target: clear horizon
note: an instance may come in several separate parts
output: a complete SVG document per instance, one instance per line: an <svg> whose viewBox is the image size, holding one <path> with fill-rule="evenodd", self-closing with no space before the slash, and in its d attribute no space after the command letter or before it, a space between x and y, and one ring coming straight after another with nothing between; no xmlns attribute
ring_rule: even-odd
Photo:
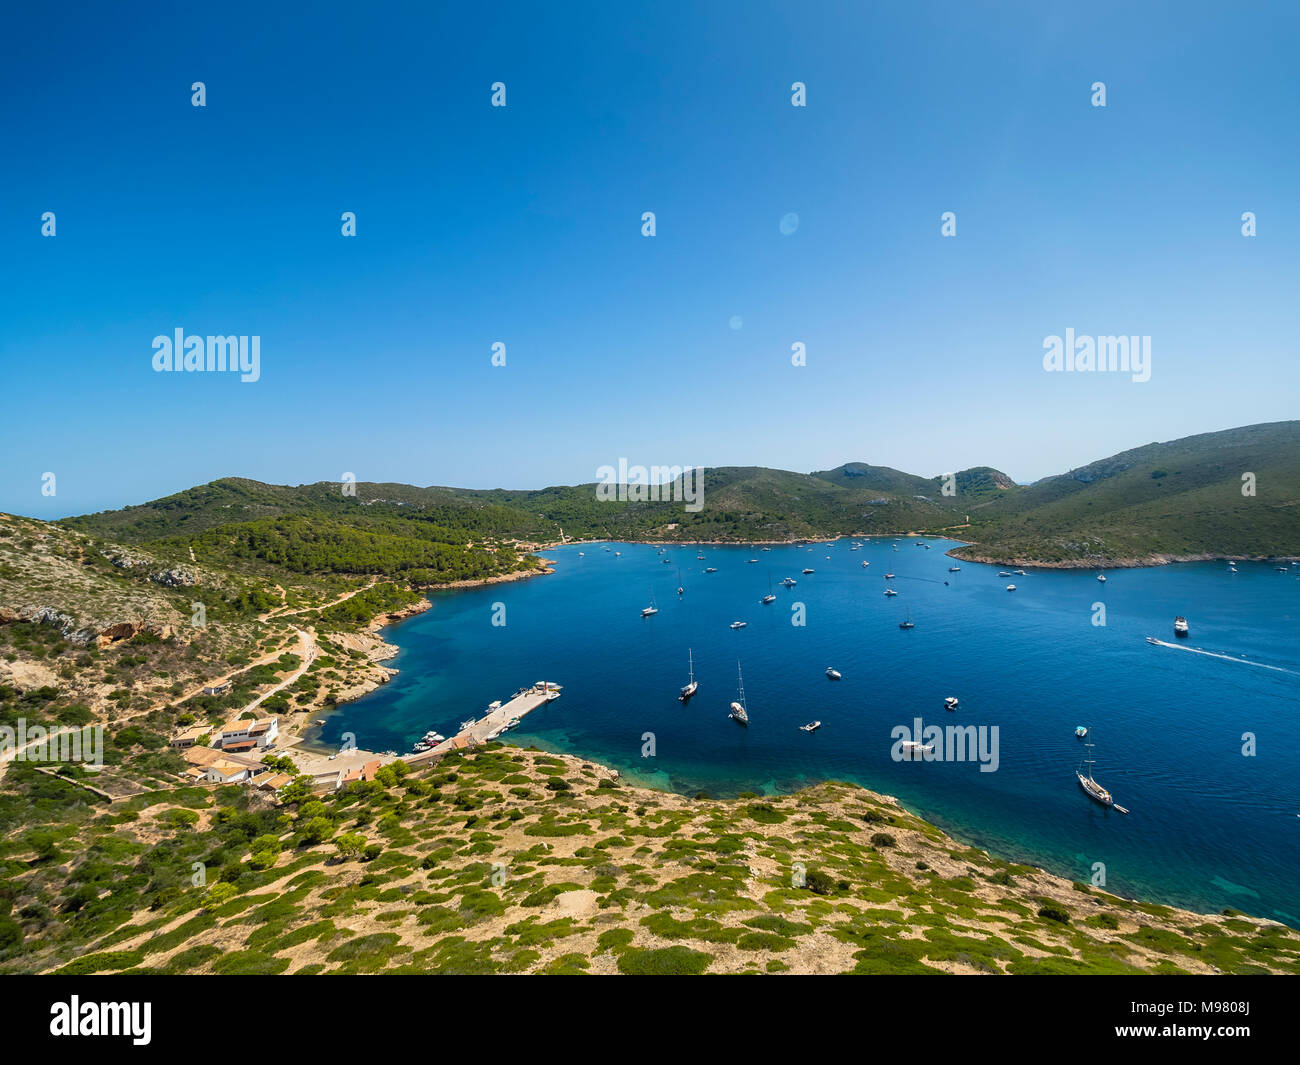
<svg viewBox="0 0 1300 1065"><path fill-rule="evenodd" d="M238 2L213 11L126 4L60 19L32 9L0 15L8 39L29 42L0 69L0 148L12 163L0 205L0 358L7 388L0 412L0 511L48 519L138 504L231 475L282 485L340 479L479 488L588 484L600 465L762 466L805 472L861 461L924 476L987 465L1027 484L1144 444L1294 417L1300 268L1296 265L1300 10L1275 2L1250 8L1269 25L1202 6L1100 4L1066 12L1025 3L985 11L924 3L901 9L826 2L795 13L776 3L536 9L509 2L484 12L380 4L361 12L330 2L292 11ZM154 343L175 332L259 338L256 381L221 372L157 372ZM1050 338L1150 338L1150 374L1046 371L1042 360Z"/></svg>

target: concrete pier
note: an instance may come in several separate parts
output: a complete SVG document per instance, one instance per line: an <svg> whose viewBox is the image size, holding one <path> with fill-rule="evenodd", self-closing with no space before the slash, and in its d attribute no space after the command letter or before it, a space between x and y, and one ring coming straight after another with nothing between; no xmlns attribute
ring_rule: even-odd
<svg viewBox="0 0 1300 1065"><path fill-rule="evenodd" d="M402 757L409 764L417 764L437 757L450 751L474 746L487 742L489 736L501 729L513 719L521 718L558 697L560 692L560 686L544 682L539 682L510 699L494 710L487 712L470 727L439 743L429 751Z"/></svg>

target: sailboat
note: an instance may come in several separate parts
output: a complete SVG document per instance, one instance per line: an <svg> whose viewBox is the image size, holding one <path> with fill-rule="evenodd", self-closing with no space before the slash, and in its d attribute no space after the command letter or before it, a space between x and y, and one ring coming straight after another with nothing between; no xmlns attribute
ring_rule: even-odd
<svg viewBox="0 0 1300 1065"><path fill-rule="evenodd" d="M741 724L747 726L749 722L745 697L743 689L743 677L741 673L740 663L738 659L738 701L731 702L729 717Z"/></svg>
<svg viewBox="0 0 1300 1065"><path fill-rule="evenodd" d="M910 618L910 609L907 612L906 620L899 623L900 629L910 629L914 628L914 624Z"/></svg>
<svg viewBox="0 0 1300 1065"><path fill-rule="evenodd" d="M772 593L771 586L771 576L769 572L769 593L761 599L761 603L765 605L773 602L776 600L776 596Z"/></svg>
<svg viewBox="0 0 1300 1065"><path fill-rule="evenodd" d="M679 584L677 588L677 593L680 599L684 592L684 587L682 586L680 568L677 571L678 576Z"/></svg>
<svg viewBox="0 0 1300 1065"><path fill-rule="evenodd" d="M654 599L653 592L651 590L650 605L641 611L641 618L652 616L659 612Z"/></svg>
<svg viewBox="0 0 1300 1065"><path fill-rule="evenodd" d="M696 692L698 688L698 682L695 680L693 672L693 651L688 648L689 675L688 684L682 687L679 696L681 702L686 703Z"/></svg>
<svg viewBox="0 0 1300 1065"><path fill-rule="evenodd" d="M1122 813L1128 814L1128 810L1116 804L1108 790L1103 787L1093 778L1092 767L1094 760L1091 755L1094 744L1089 742L1085 744L1087 751L1079 769L1076 769L1076 776L1083 791L1092 799L1106 808L1113 808ZM1088 767L1086 776L1082 770L1083 764Z"/></svg>

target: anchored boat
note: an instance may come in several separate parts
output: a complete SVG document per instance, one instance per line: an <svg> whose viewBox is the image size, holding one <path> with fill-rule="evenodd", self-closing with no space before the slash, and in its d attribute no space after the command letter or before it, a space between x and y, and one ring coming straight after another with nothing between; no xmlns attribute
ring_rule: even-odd
<svg viewBox="0 0 1300 1065"><path fill-rule="evenodd" d="M1076 769L1076 776L1082 789L1087 796L1106 808L1115 808L1118 812L1127 814L1128 810L1115 803L1111 793L1097 782L1093 777L1092 767L1094 763L1091 753L1094 744L1086 742L1087 753L1081 764L1081 768ZM1086 776L1082 769L1083 764L1087 766Z"/></svg>
<svg viewBox="0 0 1300 1065"><path fill-rule="evenodd" d="M688 684L680 689L679 700L685 704L698 690L698 682L695 680L693 672L693 651L688 648L688 663L689 675Z"/></svg>
<svg viewBox="0 0 1300 1065"><path fill-rule="evenodd" d="M743 686L743 679L739 659L738 662L738 700L731 703L729 716L740 724L748 726L749 721Z"/></svg>

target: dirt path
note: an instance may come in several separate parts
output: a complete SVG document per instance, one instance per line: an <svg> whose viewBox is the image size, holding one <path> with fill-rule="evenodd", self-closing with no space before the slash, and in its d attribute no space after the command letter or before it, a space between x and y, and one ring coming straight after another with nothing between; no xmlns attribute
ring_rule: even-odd
<svg viewBox="0 0 1300 1065"><path fill-rule="evenodd" d="M307 672L319 651L312 631L293 627L299 638L298 652L302 660L301 666L283 680L257 697L240 711L236 717L253 710L269 697L281 691L295 682Z"/></svg>
<svg viewBox="0 0 1300 1065"><path fill-rule="evenodd" d="M358 588L351 590L326 603L316 606L301 607L292 609L285 607L280 608L260 617L259 622L275 618L279 618L314 610L323 610L343 602L372 587L380 580L377 576L372 576L367 584ZM282 598L286 597L285 590L278 585L274 586L281 592Z"/></svg>

